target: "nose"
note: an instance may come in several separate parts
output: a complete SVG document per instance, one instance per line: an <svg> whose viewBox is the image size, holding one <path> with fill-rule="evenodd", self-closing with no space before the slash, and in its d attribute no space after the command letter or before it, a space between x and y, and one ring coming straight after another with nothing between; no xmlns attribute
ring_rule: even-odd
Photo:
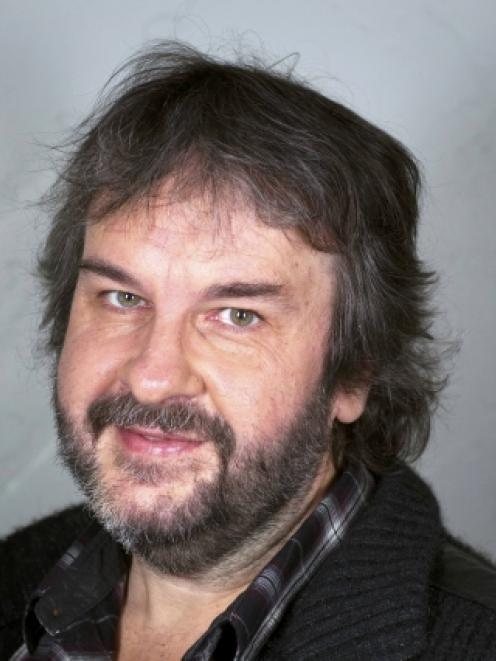
<svg viewBox="0 0 496 661"><path fill-rule="evenodd" d="M165 321L154 320L144 328L140 329L139 336L135 338L133 350L125 362L120 374L120 379L126 389L131 391L135 398L143 404L158 405L171 398L190 399L200 395L204 389L203 380L195 370L187 349L184 332L178 325Z"/></svg>

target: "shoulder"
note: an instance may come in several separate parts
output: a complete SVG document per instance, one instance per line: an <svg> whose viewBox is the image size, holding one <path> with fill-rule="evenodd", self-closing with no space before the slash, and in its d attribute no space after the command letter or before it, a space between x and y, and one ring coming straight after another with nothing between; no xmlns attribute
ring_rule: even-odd
<svg viewBox="0 0 496 661"><path fill-rule="evenodd" d="M44 518L14 532L0 542L0 658L8 658L7 649L17 640L19 645L22 619L25 607L31 594L49 570L73 541L91 522L91 517L82 506L74 506Z"/></svg>
<svg viewBox="0 0 496 661"><path fill-rule="evenodd" d="M14 532L0 542L0 594L1 598L0 623L5 617L5 612L15 607L20 600L24 606L26 599L41 580L45 574L58 559L75 538L79 534L89 525L91 518L82 506L74 506L48 516Z"/></svg>
<svg viewBox="0 0 496 661"><path fill-rule="evenodd" d="M352 661L415 658L424 661L496 661L496 598L495 569L488 561L444 532L436 499L424 481L408 468L399 469L379 478L369 501L363 508L339 545L332 550L293 601L268 645L264 658L322 659L331 656Z"/></svg>
<svg viewBox="0 0 496 661"><path fill-rule="evenodd" d="M430 579L428 620L429 638L429 650L426 659L463 659L463 661L478 661L496 659L496 568L485 558L464 544L448 536L440 550Z"/></svg>
<svg viewBox="0 0 496 661"><path fill-rule="evenodd" d="M432 575L431 586L435 589L485 607L496 613L496 567L486 558L458 540L448 536L442 546Z"/></svg>

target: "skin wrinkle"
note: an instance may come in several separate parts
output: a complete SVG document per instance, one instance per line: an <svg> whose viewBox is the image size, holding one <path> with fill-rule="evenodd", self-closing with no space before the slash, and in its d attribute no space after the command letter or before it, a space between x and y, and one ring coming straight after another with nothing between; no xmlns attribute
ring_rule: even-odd
<svg viewBox="0 0 496 661"><path fill-rule="evenodd" d="M117 311L102 292L117 289L127 291L129 279L123 283L93 269L82 269L77 285L66 339L59 363L56 398L62 455L86 492L90 503L104 524L153 575L180 576L226 586L226 567L239 585L273 554L321 496L333 474L329 458L330 422L350 405L354 416L361 412L346 395L322 389L323 356L326 350L333 286L333 257L314 250L294 235L261 225L251 210L231 212L228 239L207 225L192 235L190 221L198 218L197 204L183 204L171 224L170 207L163 218L156 208L154 222L150 224L150 208L132 224L125 212L88 228L83 260L101 260L129 274L138 287L130 291L145 300L144 306ZM112 406L107 410L111 423L92 429L94 405L108 398L127 398L146 417L137 420L148 423L175 406L190 406L207 420L218 418L234 438L230 454L219 451L220 430L206 434L212 441L201 443L192 453L158 458L130 455L119 439ZM263 320L243 330L232 329L218 319L217 309L231 306L256 310ZM271 283L271 296L234 296L224 289L222 299L204 298L234 283ZM120 420L126 427L134 418Z"/></svg>

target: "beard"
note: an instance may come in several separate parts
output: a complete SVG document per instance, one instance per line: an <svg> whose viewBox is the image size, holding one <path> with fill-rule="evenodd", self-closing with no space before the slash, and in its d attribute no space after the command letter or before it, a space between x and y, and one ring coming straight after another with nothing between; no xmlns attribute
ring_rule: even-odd
<svg viewBox="0 0 496 661"><path fill-rule="evenodd" d="M102 525L127 552L138 556L159 573L180 576L199 576L242 551L246 544L251 549L271 538L279 539L281 526L297 517L330 448L329 397L328 390L321 385L287 424L272 437L238 441L232 427L222 418L208 414L193 403L173 403L159 407L142 406L131 394L99 397L89 408L84 430L78 429L54 393L54 404L59 441L59 455L88 499L88 505ZM120 480L108 483L105 470L100 463L97 450L103 430L113 425L123 427L136 426L157 428L166 433L191 432L203 441L210 441L218 458L218 468L213 479L195 479L191 492L187 497L177 498L160 494L160 487L180 478L180 468L170 466L167 460L147 460L131 455L117 444L112 451L112 465L119 470ZM131 499L123 500L124 487L131 484L157 488L152 505L145 509ZM92 440L91 447L82 437L89 432ZM194 461L188 469L195 470Z"/></svg>

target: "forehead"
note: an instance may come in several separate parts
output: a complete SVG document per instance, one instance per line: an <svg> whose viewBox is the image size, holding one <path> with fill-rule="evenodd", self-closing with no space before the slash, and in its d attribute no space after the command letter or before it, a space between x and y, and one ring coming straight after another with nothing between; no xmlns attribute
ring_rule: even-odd
<svg viewBox="0 0 496 661"><path fill-rule="evenodd" d="M274 227L262 222L251 207L242 203L215 206L200 198L178 203L168 203L165 198L151 202L134 205L114 213L103 220L87 228L84 253L86 257L98 256L119 262L123 260L133 269L155 265L179 273L194 270L208 276L209 272L224 273L226 277L243 275L252 279L262 276L293 282L307 279L329 282L333 273L333 256L314 249L304 241L297 230Z"/></svg>

